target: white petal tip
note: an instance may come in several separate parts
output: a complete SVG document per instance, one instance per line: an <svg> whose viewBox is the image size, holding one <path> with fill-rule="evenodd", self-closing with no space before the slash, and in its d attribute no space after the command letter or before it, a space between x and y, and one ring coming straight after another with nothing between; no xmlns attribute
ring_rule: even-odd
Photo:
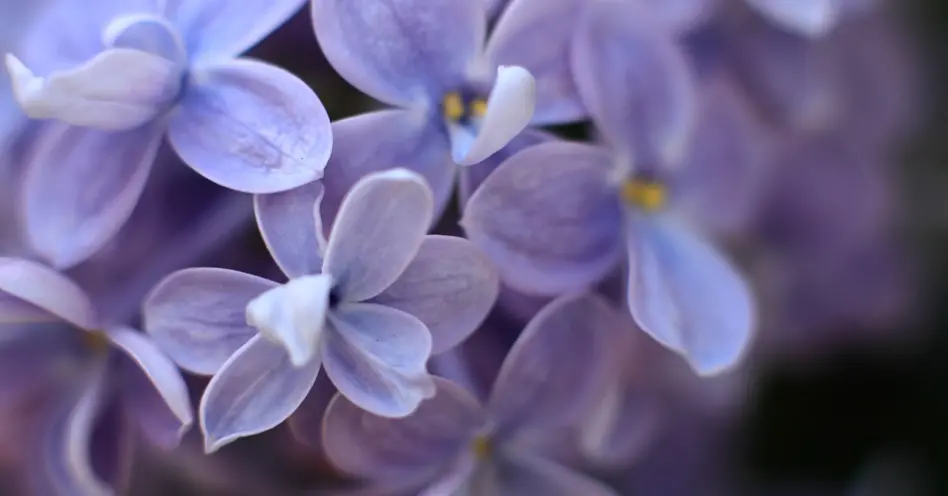
<svg viewBox="0 0 948 496"><path fill-rule="evenodd" d="M536 81L529 71L519 66L499 66L497 78L488 100L487 111L477 137L462 160L458 161L459 165L468 166L480 163L504 147L529 124L533 117L536 103Z"/></svg>
<svg viewBox="0 0 948 496"><path fill-rule="evenodd" d="M41 81L41 78L37 78L31 70L19 60L16 56L11 53L7 53L4 59L5 65L11 79L13 93L18 103L26 110L30 98L31 88L37 85L37 81Z"/></svg>

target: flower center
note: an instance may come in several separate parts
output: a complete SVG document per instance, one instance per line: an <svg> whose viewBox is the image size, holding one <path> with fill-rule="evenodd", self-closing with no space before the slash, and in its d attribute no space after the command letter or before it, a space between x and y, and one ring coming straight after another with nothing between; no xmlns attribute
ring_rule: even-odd
<svg viewBox="0 0 948 496"><path fill-rule="evenodd" d="M446 94L442 102L442 112L445 120L451 123L455 123L465 125L476 119L481 119L486 115L487 109L487 101L481 98L465 95L458 91L454 91Z"/></svg>
<svg viewBox="0 0 948 496"><path fill-rule="evenodd" d="M474 438L471 443L471 450L477 460L483 460L488 459L492 451L491 439L487 436L482 435Z"/></svg>
<svg viewBox="0 0 948 496"><path fill-rule="evenodd" d="M622 183L620 191L620 195L624 203L634 206L648 212L654 212L664 207L667 201L667 188L660 182L652 179L640 178L631 178Z"/></svg>
<svg viewBox="0 0 948 496"><path fill-rule="evenodd" d="M85 347L95 354L104 354L108 352L111 346L110 342L103 331L82 331L82 342Z"/></svg>

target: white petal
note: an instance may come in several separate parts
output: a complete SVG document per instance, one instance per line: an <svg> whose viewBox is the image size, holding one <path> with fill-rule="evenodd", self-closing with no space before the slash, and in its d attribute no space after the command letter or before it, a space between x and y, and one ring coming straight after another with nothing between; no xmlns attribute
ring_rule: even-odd
<svg viewBox="0 0 948 496"><path fill-rule="evenodd" d="M836 24L839 19L841 2L837 0L749 0L750 4L759 10L762 15L773 22L804 35L812 37L818 37L827 34Z"/></svg>
<svg viewBox="0 0 948 496"><path fill-rule="evenodd" d="M300 277L292 280L285 284L269 290L249 302L246 311L247 323L257 328L264 337L285 347L293 364L299 368L311 361L318 349L329 302L329 296L332 285L332 278L328 275L321 274Z"/></svg>
<svg viewBox="0 0 948 496"><path fill-rule="evenodd" d="M480 131L476 139L459 164L464 165L477 164L502 148L528 125L533 116L536 98L536 84L532 75L524 68L517 66L500 66L495 84L488 99L487 112L480 126Z"/></svg>

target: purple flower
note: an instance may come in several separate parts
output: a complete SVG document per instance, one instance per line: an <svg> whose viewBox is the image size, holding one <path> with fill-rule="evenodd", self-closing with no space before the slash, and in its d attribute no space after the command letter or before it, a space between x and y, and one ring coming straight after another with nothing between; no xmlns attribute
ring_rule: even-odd
<svg viewBox="0 0 948 496"><path fill-rule="evenodd" d="M0 322L9 334L0 347L4 367L15 364L3 378L5 394L14 394L10 389L24 391L43 385L58 393L49 423L40 440L38 464L33 467L40 482L54 494L109 494L110 475L121 476L115 467L105 467L95 457L123 447L130 439L122 430L125 417L136 422L150 440L166 447L173 447L192 423L191 404L185 384L176 367L148 337L127 326L113 323L110 315L94 305L87 294L71 280L49 268L30 260L0 257ZM130 454L124 450L115 461L126 463ZM101 424L107 429L108 435L94 433ZM109 445L95 447L95 442L105 442Z"/></svg>
<svg viewBox="0 0 948 496"><path fill-rule="evenodd" d="M106 242L126 221L145 185L163 135L186 163L212 181L240 192L263 193L290 189L320 178L331 149L331 128L321 101L304 83L283 69L258 61L235 57L259 41L298 9L302 0L235 2L219 0L134 1L104 0L93 2L64 0L51 7L23 44L20 55L7 54L6 61L17 100L29 117L55 120L45 125L33 142L22 194L27 233L34 247L55 267L66 268L79 263Z"/></svg>
<svg viewBox="0 0 948 496"><path fill-rule="evenodd" d="M402 168L363 177L346 198L328 239L323 240L318 198L307 214L296 218L258 216L258 221L273 257L291 280L283 285L247 274L220 269L188 269L172 275L155 288L145 304L146 329L181 367L196 373L214 375L202 400L199 413L207 451L213 451L235 439L269 430L289 417L306 397L323 367L338 389L357 405L382 416L408 416L422 400L434 394L434 386L425 366L429 355L447 350L466 338L483 320L497 296L499 281L487 258L463 238L425 235L433 213L432 193L420 176ZM303 229L313 233L301 237Z"/></svg>
<svg viewBox="0 0 948 496"><path fill-rule="evenodd" d="M607 373L613 372L610 362L602 360L612 343L616 313L604 300L591 294L561 297L546 307L529 323L504 362L489 398L484 406L467 391L446 379L436 379L437 395L423 402L412 416L396 419L379 417L360 409L342 396L335 396L324 418L324 448L331 461L342 470L363 479L387 494L495 494L610 495L615 493L594 480L547 458L536 443L546 436L579 420L599 395Z"/></svg>
<svg viewBox="0 0 948 496"><path fill-rule="evenodd" d="M552 295L587 287L611 272L621 254L628 260L627 302L638 325L659 342L685 356L698 373L711 374L737 363L750 338L754 317L752 298L745 282L726 260L680 214L689 208L687 198L705 182L687 180L695 167L726 171L732 160L741 160L746 168L756 165L744 142L742 112L729 109L710 113L727 119L703 119L697 133L710 133L719 139L695 139L691 130L700 113L736 102L725 97L699 111L684 60L667 33L656 31L645 14L624 1L603 0L587 5L586 16L573 43L574 68L581 95L611 150L575 143L546 143L519 152L489 176L470 200L461 223L471 240L483 248L498 266L503 281L514 289L528 293ZM727 188L715 188L726 195L735 194ZM692 156L695 149L709 152Z"/></svg>
<svg viewBox="0 0 948 496"><path fill-rule="evenodd" d="M516 148L527 146L516 138L526 126L573 121L585 116L569 71L567 52L575 14L584 3L580 0L516 0L509 3L485 45L487 14L484 0L312 0L312 13L316 36L327 59L346 80L366 94L396 108L346 118L333 124L334 150L324 179L326 198L324 215L328 225L344 193L366 172L406 166L425 176L435 195L436 212L440 212L451 194L459 164L469 166L483 161L512 141Z"/></svg>

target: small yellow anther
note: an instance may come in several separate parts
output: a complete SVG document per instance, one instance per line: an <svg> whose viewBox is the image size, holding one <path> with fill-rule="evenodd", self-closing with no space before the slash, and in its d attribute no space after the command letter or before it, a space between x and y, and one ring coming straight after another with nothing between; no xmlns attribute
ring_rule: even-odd
<svg viewBox="0 0 948 496"><path fill-rule="evenodd" d="M101 353L103 354L108 352L111 346L111 344L103 331L81 331L83 334L82 340L86 348L97 354Z"/></svg>
<svg viewBox="0 0 948 496"><path fill-rule="evenodd" d="M621 196L623 201L628 204L633 205L646 211L654 211L664 207L666 200L666 187L660 183L652 181L639 179L631 179L624 182L621 189Z"/></svg>
<svg viewBox="0 0 948 496"><path fill-rule="evenodd" d="M470 103L469 108L469 112L472 117L477 118L482 118L486 115L487 111L487 102L482 99L476 99Z"/></svg>
<svg viewBox="0 0 948 496"><path fill-rule="evenodd" d="M479 460L483 460L489 457L492 450L491 445L490 438L486 436L478 436L471 442L471 449L475 457Z"/></svg>
<svg viewBox="0 0 948 496"><path fill-rule="evenodd" d="M445 119L452 121L458 121L464 116L465 110L463 101L459 93L455 92L450 92L444 97L443 104L443 111Z"/></svg>

